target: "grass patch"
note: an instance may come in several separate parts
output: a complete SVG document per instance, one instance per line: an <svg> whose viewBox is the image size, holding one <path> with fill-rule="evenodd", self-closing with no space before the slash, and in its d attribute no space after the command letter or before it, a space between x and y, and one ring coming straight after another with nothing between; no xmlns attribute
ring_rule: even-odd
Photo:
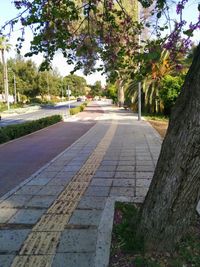
<svg viewBox="0 0 200 267"><path fill-rule="evenodd" d="M146 113L142 113L142 115L145 119L150 120L162 121L167 122L169 121L169 117L165 116L162 114L155 114L157 115Z"/></svg>
<svg viewBox="0 0 200 267"><path fill-rule="evenodd" d="M48 117L20 124L10 125L0 128L0 143L4 143L10 140L12 140L31 133L46 127L54 124L62 120L62 117L59 115L54 115Z"/></svg>
<svg viewBox="0 0 200 267"><path fill-rule="evenodd" d="M109 267L200 267L200 221L199 216L195 223L190 230L190 234L183 239L177 246L173 254L165 253L162 255L154 253L150 254L145 252L144 247L144 243L142 237L138 237L136 234L136 231L139 220L139 207L131 203L116 203L115 208L115 213L114 217L112 238L110 258L110 262Z"/></svg>

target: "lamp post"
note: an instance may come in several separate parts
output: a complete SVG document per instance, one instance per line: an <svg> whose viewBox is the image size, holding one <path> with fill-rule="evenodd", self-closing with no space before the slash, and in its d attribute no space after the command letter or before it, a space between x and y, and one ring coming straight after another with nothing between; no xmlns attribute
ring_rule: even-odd
<svg viewBox="0 0 200 267"><path fill-rule="evenodd" d="M7 104L7 108L8 110L10 109L9 96L9 92L8 79L8 75L7 62L6 62L4 54L5 50L5 49L0 50L2 51L2 59L3 67L4 71L3 72L4 84L5 96Z"/></svg>
<svg viewBox="0 0 200 267"><path fill-rule="evenodd" d="M138 84L138 121L142 120L141 119L141 81L139 81ZM138 1L138 23L140 23L140 4ZM138 40L139 51L139 55L141 51L140 50L141 40L141 36L139 33ZM139 70L140 72L140 62L138 68Z"/></svg>
<svg viewBox="0 0 200 267"><path fill-rule="evenodd" d="M17 94L16 83L16 79L15 72L13 76L14 88L14 102L16 105L17 101Z"/></svg>

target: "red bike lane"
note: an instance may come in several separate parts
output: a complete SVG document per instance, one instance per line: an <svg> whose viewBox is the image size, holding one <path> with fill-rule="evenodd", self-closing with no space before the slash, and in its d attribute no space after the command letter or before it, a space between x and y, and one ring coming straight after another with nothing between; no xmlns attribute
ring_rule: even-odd
<svg viewBox="0 0 200 267"><path fill-rule="evenodd" d="M72 144L89 130L96 123L95 119L103 114L103 110L99 105L93 103L83 111L74 117L78 120L73 121L61 122L31 134L7 143L0 145L0 197L12 189L58 155Z"/></svg>

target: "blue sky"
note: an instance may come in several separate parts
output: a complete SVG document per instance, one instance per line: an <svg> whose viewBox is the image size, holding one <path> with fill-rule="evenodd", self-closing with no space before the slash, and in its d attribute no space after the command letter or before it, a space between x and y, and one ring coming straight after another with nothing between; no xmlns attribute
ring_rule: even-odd
<svg viewBox="0 0 200 267"><path fill-rule="evenodd" d="M14 6L14 5L11 0L0 0L0 25L1 25L6 21L16 16L16 15L18 11ZM198 0L189 0L187 6L187 7L184 11L184 17L189 21L195 21L198 16L197 6ZM53 62L53 66L58 68L59 71L62 76L68 75L69 73L72 69L72 67L67 65L65 62L65 60L62 56L62 55L58 53L55 58ZM100 73L96 73L92 75L91 75L86 78L88 83L92 84L97 80L101 80L104 85L105 83L105 77L102 77ZM13 44L13 48L11 52L9 53L8 57L14 57L15 53L14 49L17 37L19 37L20 32L16 29L14 33L13 32L12 37L9 42ZM30 32L27 32L26 37L26 41L23 50L22 49L22 54L28 51L29 45L30 39L31 41L31 36ZM42 61L42 56L34 56L32 59L39 65ZM194 39L196 42L200 41L200 31L195 33L195 35ZM173 11L172 13L171 13L175 19L177 15ZM80 71L76 74L83 76L82 72Z"/></svg>
<svg viewBox="0 0 200 267"><path fill-rule="evenodd" d="M0 0L0 25L4 24L4 23L17 15L18 11L14 6L14 5L11 0ZM53 61L53 68L57 68L61 75L64 76L68 75L73 68L73 67L68 65L63 57L60 53L59 54L58 52ZM94 84L96 80L97 81L101 81L102 85L106 85L106 77L97 72L91 75L88 75L87 77L83 75L82 71L77 71L76 74L82 76L86 79L88 84ZM16 29L12 34L11 38L9 41L10 44L12 44L12 48L7 57L14 57L16 53L14 48L15 48L16 41L20 34L19 28L16 27ZM31 34L29 30L27 30L26 36L26 40L24 44L24 46L21 52L23 54L28 51L29 45L30 40L31 42ZM42 61L42 55L38 55L31 58L38 66Z"/></svg>

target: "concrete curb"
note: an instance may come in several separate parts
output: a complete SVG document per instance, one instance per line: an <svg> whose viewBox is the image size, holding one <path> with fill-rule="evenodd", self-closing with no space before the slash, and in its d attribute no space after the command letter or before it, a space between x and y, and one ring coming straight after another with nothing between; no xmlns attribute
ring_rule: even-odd
<svg viewBox="0 0 200 267"><path fill-rule="evenodd" d="M114 214L115 202L134 202L134 198L128 197L109 197L104 208L100 223L98 229L97 241L96 246L96 252L94 262L94 267L109 267L110 250L112 235L113 224Z"/></svg>

